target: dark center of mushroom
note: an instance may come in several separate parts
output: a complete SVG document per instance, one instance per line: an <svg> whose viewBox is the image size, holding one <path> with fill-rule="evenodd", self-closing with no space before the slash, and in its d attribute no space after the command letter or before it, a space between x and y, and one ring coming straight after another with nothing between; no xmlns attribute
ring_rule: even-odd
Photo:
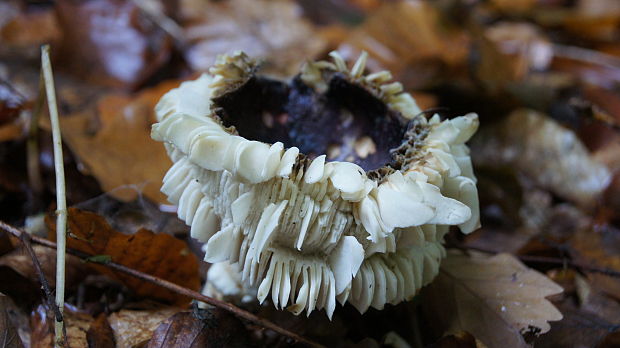
<svg viewBox="0 0 620 348"><path fill-rule="evenodd" d="M289 84L263 77L253 76L242 85L225 93L214 99L217 114L226 127L234 126L239 134L245 138L268 143L282 142L286 148L294 146L298 147L301 153L313 158L326 153L328 161L346 161L358 164L366 171L377 169L391 162L390 150L401 145L406 127L399 114L362 87L348 81L343 75L337 73L330 76L327 90L321 94L308 86L298 77Z"/></svg>

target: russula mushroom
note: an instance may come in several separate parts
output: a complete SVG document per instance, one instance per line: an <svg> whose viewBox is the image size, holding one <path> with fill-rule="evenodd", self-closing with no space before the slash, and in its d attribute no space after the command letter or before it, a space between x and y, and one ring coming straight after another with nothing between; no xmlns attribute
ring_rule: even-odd
<svg viewBox="0 0 620 348"><path fill-rule="evenodd" d="M285 308L297 314L323 308L331 318L337 299L341 303L350 302L362 313L371 306L378 309L412 298L420 288L432 280L445 253L441 242L450 225L458 225L465 234L479 227L477 188L466 142L478 128L477 115L471 114L443 121L436 115L427 120L414 101L388 71L364 75L366 56L364 52L350 70L338 53L330 53L332 61L308 62L292 81L284 82L257 75L258 65L243 53L220 57L208 73L163 95L156 108L158 122L152 126L152 138L163 142L174 164L164 178L162 190L171 202L178 205L178 216L191 226L191 236L204 243L205 261L236 263L244 283L258 287L257 296L261 304L269 295L276 308Z"/></svg>

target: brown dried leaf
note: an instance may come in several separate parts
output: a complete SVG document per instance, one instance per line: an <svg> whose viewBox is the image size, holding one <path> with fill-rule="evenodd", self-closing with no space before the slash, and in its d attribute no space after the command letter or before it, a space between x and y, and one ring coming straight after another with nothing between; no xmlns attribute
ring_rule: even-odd
<svg viewBox="0 0 620 348"><path fill-rule="evenodd" d="M4 295L0 294L0 348L24 348L23 344L14 325L11 321L7 312L8 300Z"/></svg>
<svg viewBox="0 0 620 348"><path fill-rule="evenodd" d="M162 323L155 331L147 347L148 348L163 348L168 347L189 348L212 347L236 347L247 346L247 331L241 322L231 314L220 309L214 309L201 311L205 318L201 319L197 318L189 312L183 312L177 313Z"/></svg>
<svg viewBox="0 0 620 348"><path fill-rule="evenodd" d="M143 228L132 235L123 234L113 229L104 218L96 214L74 208L69 208L67 246L94 255L109 255L112 261L142 272L164 279L193 290L197 290L200 285L198 262L196 256L190 252L186 243L167 234L162 233L156 234ZM151 283L143 281L119 272L115 272L102 265L91 265L100 272L118 279L134 291L139 296L151 297L170 301L180 305L187 304L189 299ZM47 222L50 232L50 238L55 240L55 223L49 218Z"/></svg>
<svg viewBox="0 0 620 348"><path fill-rule="evenodd" d="M448 332L468 331L489 347L527 347L521 332L546 333L550 327L548 321L560 320L562 315L545 297L562 292L562 288L543 275L525 266L510 254L500 254L490 257L481 253L472 253L468 256L460 252L451 251L443 262L438 276L430 286L423 291L423 305L430 318L436 319L435 323L442 323Z"/></svg>
<svg viewBox="0 0 620 348"><path fill-rule="evenodd" d="M109 95L100 99L94 108L72 115L61 120L64 140L90 173L96 177L103 189L116 198L127 201L135 199L137 194L136 190L113 190L124 185L138 185L145 196L156 202L167 203L165 196L159 191L164 174L171 164L163 146L150 138L151 123L155 122L154 106L162 95L178 85L178 81L164 82L153 88L144 90L134 97L119 95ZM99 124L96 131L91 130L94 122Z"/></svg>
<svg viewBox="0 0 620 348"><path fill-rule="evenodd" d="M167 308L169 307L151 310L130 310L124 309L109 316L108 321L113 332L117 348L131 348L150 339L161 322L178 312L178 308Z"/></svg>
<svg viewBox="0 0 620 348"><path fill-rule="evenodd" d="M63 39L59 44L57 54L62 68L81 78L85 78L94 83L115 87L125 87L134 88L143 83L163 66L168 60L171 54L172 44L171 38L142 12L131 0L95 0L81 1L64 0L56 2L55 8Z"/></svg>
<svg viewBox="0 0 620 348"><path fill-rule="evenodd" d="M95 320L91 325L87 332L87 339L89 348L115 348L116 346L114 340L114 334L111 328L106 315L102 312Z"/></svg>
<svg viewBox="0 0 620 348"><path fill-rule="evenodd" d="M6 266L11 268L24 277L39 285L39 275L37 274L30 256L23 246L5 255L0 258L0 266ZM56 250L39 245L33 245L33 249L42 268L43 272L51 287L55 287L56 263ZM84 276L86 269L85 265L76 257L67 254L65 266L66 280L67 287L75 286Z"/></svg>
<svg viewBox="0 0 620 348"><path fill-rule="evenodd" d="M610 226L600 226L600 228L591 229L583 229L574 234L569 243L571 248L570 253L576 260L584 264L620 272L620 231ZM592 284L616 299L620 299L620 279L615 277L599 273L588 273L588 278Z"/></svg>
<svg viewBox="0 0 620 348"><path fill-rule="evenodd" d="M465 62L469 49L469 38L462 32L453 30L445 27L440 11L429 2L417 1L397 1L393 2L385 2L374 12L368 17L360 28L353 31L341 47L345 52L366 50L371 58L368 63L370 70L388 69L395 75L403 74L404 70L423 66L423 61L437 60L449 66L456 66ZM418 74L411 73L406 75L419 75L415 79L431 80L428 70L423 67ZM352 53L351 57L357 56L356 52ZM444 66L443 72L447 71Z"/></svg>

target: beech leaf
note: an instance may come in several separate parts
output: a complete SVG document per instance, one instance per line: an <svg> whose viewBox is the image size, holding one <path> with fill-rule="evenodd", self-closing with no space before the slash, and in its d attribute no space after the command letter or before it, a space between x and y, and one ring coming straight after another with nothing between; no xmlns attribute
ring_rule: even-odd
<svg viewBox="0 0 620 348"><path fill-rule="evenodd" d="M473 252L468 255L457 251L450 251L447 258L443 261L439 275L432 284L423 291L423 304L425 312L439 326L443 325L448 332L468 331L490 348L497 347L528 347L521 334L527 332L539 334L549 331L550 327L548 321L562 320L562 314L545 297L560 293L563 289L544 275L527 267L510 254L498 254L494 256Z"/></svg>
<svg viewBox="0 0 620 348"><path fill-rule="evenodd" d="M101 262L106 261L112 261L140 271L175 283L181 286L194 290L198 290L200 283L198 261L195 255L191 253L188 246L185 242L165 233L156 234L143 228L131 235L124 234L112 228L102 216L75 208L68 208L68 224L69 236L66 246L94 255L91 261ZM91 263L91 266L100 272L119 280L134 291L137 295L166 300L179 305L187 304L190 299L155 285L118 272L114 272L105 266ZM50 230L50 238L55 239L55 224L53 219L48 219L47 224Z"/></svg>

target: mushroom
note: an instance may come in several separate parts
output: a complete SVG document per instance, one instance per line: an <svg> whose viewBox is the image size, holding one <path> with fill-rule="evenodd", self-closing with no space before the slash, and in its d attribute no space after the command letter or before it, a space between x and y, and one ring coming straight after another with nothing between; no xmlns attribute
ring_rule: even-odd
<svg viewBox="0 0 620 348"><path fill-rule="evenodd" d="M152 126L152 138L163 142L174 164L164 177L162 191L178 208L178 216L191 226L191 236L204 243L205 261L213 263L226 262L236 265L245 284L258 287L257 298L262 304L269 296L275 307L287 309L295 314L323 308L331 319L337 301L350 303L363 313L371 306L378 309L410 299L436 276L444 250L441 243L450 226L455 224L466 234L479 227L479 210L476 183L466 142L478 128L478 115L471 114L442 121L437 114L427 119L399 82L392 82L388 71L364 75L367 54L363 53L350 70L337 52L330 53L332 61L308 62L289 83L257 75L258 64L243 53L220 56L211 69L196 80L185 82L162 97L156 108L158 122ZM359 151L360 138L364 144L372 144L372 151Z"/></svg>

